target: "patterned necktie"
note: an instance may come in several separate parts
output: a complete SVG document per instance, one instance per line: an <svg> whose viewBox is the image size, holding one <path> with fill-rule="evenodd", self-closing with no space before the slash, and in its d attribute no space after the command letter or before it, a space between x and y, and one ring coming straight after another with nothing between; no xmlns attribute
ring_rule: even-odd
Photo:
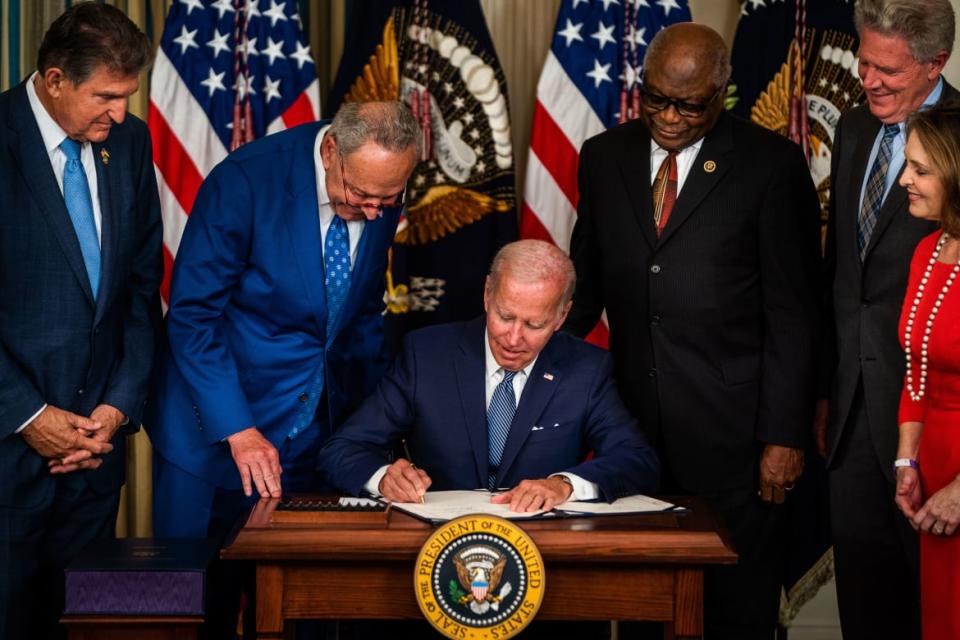
<svg viewBox="0 0 960 640"><path fill-rule="evenodd" d="M335 214L327 231L324 251L325 261L325 286L328 314L327 324L328 329L333 326L349 290L351 274L351 268L349 244L349 235L345 221Z"/></svg>
<svg viewBox="0 0 960 640"><path fill-rule="evenodd" d="M667 156L663 161L656 175L653 185L654 213L654 219L657 236L660 236L668 221L671 212L677 198L678 173L676 152L668 152Z"/></svg>
<svg viewBox="0 0 960 640"><path fill-rule="evenodd" d="M492 491L495 487L497 474L516 407L514 388L512 382L517 372L504 370L504 379L495 387L487 412L488 438L488 460L489 466L488 489Z"/></svg>
<svg viewBox="0 0 960 640"><path fill-rule="evenodd" d="M67 158L64 168L63 189L64 200L78 239L94 299L97 298L100 280L101 264L100 245L96 228L90 191L86 175L80 160L81 144L66 137L59 147Z"/></svg>
<svg viewBox="0 0 960 640"><path fill-rule="evenodd" d="M900 130L898 124L886 124L884 128L883 136L877 156L869 174L864 192L862 205L858 219L857 239L861 261L864 257L866 248L877 222L878 214L882 204L886 187L886 179L891 157L893 141Z"/></svg>

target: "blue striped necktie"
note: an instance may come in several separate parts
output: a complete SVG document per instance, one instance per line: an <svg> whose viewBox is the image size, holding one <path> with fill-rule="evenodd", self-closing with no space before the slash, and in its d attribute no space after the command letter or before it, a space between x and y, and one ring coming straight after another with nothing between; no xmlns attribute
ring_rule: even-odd
<svg viewBox="0 0 960 640"><path fill-rule="evenodd" d="M67 137L59 146L67 158L64 168L63 193L65 203L78 239L94 299L97 299L101 270L101 256L89 186L84 169L80 161L81 144Z"/></svg>
<svg viewBox="0 0 960 640"><path fill-rule="evenodd" d="M512 382L517 372L504 370L503 380L497 385L493 393L487 412L488 438L488 460L489 466L488 487L491 491L495 489L496 478L516 407L514 388Z"/></svg>
<svg viewBox="0 0 960 640"><path fill-rule="evenodd" d="M886 180L891 158L893 142L900 129L898 124L886 124L884 128L883 136L877 156L869 174L865 188L862 205L858 219L858 227L857 231L858 245L861 260L863 260L867 246L877 222L879 211L882 205L886 188Z"/></svg>
<svg viewBox="0 0 960 640"><path fill-rule="evenodd" d="M345 221L335 214L327 231L324 251L325 261L325 287L328 317L327 321L328 333L333 326L349 290L351 275L351 268L348 231Z"/></svg>

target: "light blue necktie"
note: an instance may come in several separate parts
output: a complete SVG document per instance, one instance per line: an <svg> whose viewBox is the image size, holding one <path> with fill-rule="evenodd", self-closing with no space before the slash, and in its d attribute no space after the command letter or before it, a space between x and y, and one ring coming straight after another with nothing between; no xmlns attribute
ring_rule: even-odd
<svg viewBox="0 0 960 640"><path fill-rule="evenodd" d="M328 331L332 328L349 290L351 275L351 268L348 231L345 221L335 214L327 231L324 251L325 261L325 287L328 315L327 323Z"/></svg>
<svg viewBox="0 0 960 640"><path fill-rule="evenodd" d="M495 489L496 479L505 446L516 407L514 388L512 382L517 372L504 370L504 379L495 387L487 412L488 440L488 462L489 468L488 487L491 491Z"/></svg>
<svg viewBox="0 0 960 640"><path fill-rule="evenodd" d="M101 269L101 256L89 186L84 169L80 161L81 144L66 137L60 146L67 159L64 169L63 188L64 200L78 239L94 299L97 299Z"/></svg>
<svg viewBox="0 0 960 640"><path fill-rule="evenodd" d="M865 251L877 222L878 214L882 204L886 187L886 178L890 163L894 138L901 131L898 124L886 124L884 128L884 132L876 159L869 174L864 192L863 201L858 221L858 244L861 261L865 255Z"/></svg>

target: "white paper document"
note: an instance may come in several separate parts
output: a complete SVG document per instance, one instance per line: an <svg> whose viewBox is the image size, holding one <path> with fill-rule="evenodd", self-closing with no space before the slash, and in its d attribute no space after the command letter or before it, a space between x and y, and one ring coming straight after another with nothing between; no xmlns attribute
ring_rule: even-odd
<svg viewBox="0 0 960 640"><path fill-rule="evenodd" d="M479 513L498 516L507 519L517 519L528 518L542 514L542 510L519 513L510 510L509 504L499 504L491 503L490 499L494 494L486 491L468 490L457 490L453 491L437 491L424 493L424 503L393 503L393 508L430 521L439 522L448 521L465 515Z"/></svg>
<svg viewBox="0 0 960 640"><path fill-rule="evenodd" d="M570 501L560 504L557 509L567 514L602 515L629 514L655 513L669 511L675 511L679 508L668 502L642 495L635 495L618 499L612 503L600 502L586 502Z"/></svg>
<svg viewBox="0 0 960 640"><path fill-rule="evenodd" d="M619 499L612 503L568 501L557 506L554 511L548 512L541 510L520 513L511 511L508 504L495 504L490 502L492 493L486 491L468 490L427 492L424 496L424 503L393 503L393 508L432 522L443 522L466 515L480 513L514 520L535 517L579 516L653 513L678 510L674 504L642 495L637 495Z"/></svg>

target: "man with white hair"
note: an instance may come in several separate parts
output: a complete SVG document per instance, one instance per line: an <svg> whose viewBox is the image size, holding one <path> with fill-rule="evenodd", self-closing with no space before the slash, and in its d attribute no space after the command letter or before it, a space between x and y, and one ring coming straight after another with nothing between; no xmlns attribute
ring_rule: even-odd
<svg viewBox="0 0 960 640"><path fill-rule="evenodd" d="M319 458L320 471L334 486L356 495L363 490L400 502L417 502L427 489L510 488L492 501L510 504L514 511L546 510L568 499L615 499L656 489L659 465L633 417L624 408L611 377L611 360L607 353L567 334L556 333L567 317L575 281L573 265L561 250L543 241L526 240L508 244L495 257L484 291L485 318L425 328L407 335L399 356L377 390L322 448ZM390 463L390 452L405 438L413 461L401 458Z"/></svg>
<svg viewBox="0 0 960 640"><path fill-rule="evenodd" d="M904 373L904 357L896 332L912 254L919 240L933 231L936 224L908 216L907 192L896 183L904 163L905 119L920 108L959 96L940 76L954 41L954 13L949 0L859 0L854 17L860 38L859 71L867 103L845 114L839 122L833 147L832 186L826 253L826 355L823 362L822 396L815 425L818 449L827 458L839 610L844 638L920 638L918 538L894 505L895 463L898 437L897 410Z"/></svg>

